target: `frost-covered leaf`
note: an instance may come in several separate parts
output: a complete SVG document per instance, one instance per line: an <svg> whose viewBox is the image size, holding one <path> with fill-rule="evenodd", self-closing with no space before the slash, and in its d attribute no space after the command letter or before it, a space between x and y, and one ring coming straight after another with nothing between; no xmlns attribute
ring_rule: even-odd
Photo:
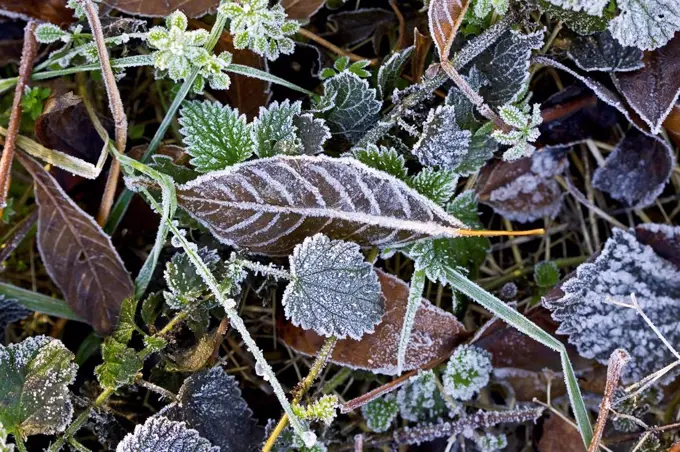
<svg viewBox="0 0 680 452"><path fill-rule="evenodd" d="M637 70L645 66L642 60L643 54L641 50L635 47L629 47L623 46L611 36L610 31L597 33L589 36L577 36L573 41L571 47L568 52L568 56L575 62L577 66L583 70L588 71L621 72Z"/></svg>
<svg viewBox="0 0 680 452"><path fill-rule="evenodd" d="M389 56L381 66L378 71L377 78L377 84L378 94L381 98L385 99L392 91L396 87L396 83L400 76L403 66L410 57L414 50L414 46L412 46L399 51L398 51Z"/></svg>
<svg viewBox="0 0 680 452"><path fill-rule="evenodd" d="M248 162L231 167L224 171L210 173L177 188L178 204L208 228L220 241L256 252L274 255L287 254L306 237L321 232L332 238L351 237L353 241L363 246L394 246L430 236L456 236L456 227L461 227L462 223L400 181L385 173L374 170L351 158L331 158L323 156L282 156Z"/></svg>
<svg viewBox="0 0 680 452"><path fill-rule="evenodd" d="M26 308L15 299L9 298L0 294L0 338L9 325L25 318L33 312ZM2 342L1 338L0 342Z"/></svg>
<svg viewBox="0 0 680 452"><path fill-rule="evenodd" d="M607 156L603 166L596 169L592 181L593 187L608 193L615 199L625 202L628 206L644 207L653 203L669 181L675 162L674 154L668 145L664 140L637 132L633 129L619 142L613 152Z"/></svg>
<svg viewBox="0 0 680 452"><path fill-rule="evenodd" d="M487 49L472 62L485 77L489 83L481 88L481 93L484 98L491 106L496 107L517 102L526 92L529 80L529 68L532 51L543 47L544 31L540 30L526 35L512 29L504 34L492 48Z"/></svg>
<svg viewBox="0 0 680 452"><path fill-rule="evenodd" d="M292 103L287 99L280 103L276 101L272 102L268 107L260 107L258 117L253 121L251 134L253 142L255 143L255 153L260 157L270 157L279 154L291 154L298 153L301 145L297 136L297 128L294 124L294 116L301 114L301 102L299 101Z"/></svg>
<svg viewBox="0 0 680 452"><path fill-rule="evenodd" d="M544 261L537 264L534 268L534 280L539 287L546 288L552 288L558 283L560 275L559 269L554 261Z"/></svg>
<svg viewBox="0 0 680 452"><path fill-rule="evenodd" d="M618 73L612 76L617 88L623 95L630 106L650 128L653 134L658 134L664 121L677 101L680 94L680 77L669 76L680 72L680 33L676 38L672 39L666 46L652 52L647 52L644 59L645 67L636 71L624 73ZM680 24L680 4L679 2L678 11Z"/></svg>
<svg viewBox="0 0 680 452"><path fill-rule="evenodd" d="M560 210L562 203L562 192L559 185L552 177L561 173L567 163L562 149L544 149L531 157L509 162L498 162L483 169L478 180L477 191L480 202L490 205L493 209L504 217L511 220L525 223L537 220L546 216L554 218Z"/></svg>
<svg viewBox="0 0 680 452"><path fill-rule="evenodd" d="M39 434L53 434L63 431L71 420L73 412L68 387L76 377L77 367L73 362L74 356L59 340L43 336L35 336L26 339L20 343L7 346L0 345L0 424L9 430L25 436Z"/></svg>
<svg viewBox="0 0 680 452"><path fill-rule="evenodd" d="M492 133L492 137L500 144L512 146L503 153L503 159L506 161L513 161L525 157L529 157L534 153L535 149L534 142L539 138L540 134L538 127L542 122L542 118L539 104L534 104L530 114L530 108L528 104L520 108L514 105L506 104L499 108L499 114L505 123L514 128L510 131L496 130Z"/></svg>
<svg viewBox="0 0 680 452"><path fill-rule="evenodd" d="M409 382L400 388L397 394L397 402L401 416L404 419L415 422L420 421L431 421L436 419L442 415L447 411L447 407L437 386L436 380L436 376L432 370L422 371L409 379Z"/></svg>
<svg viewBox="0 0 680 452"><path fill-rule="evenodd" d="M332 132L342 135L351 142L356 142L377 120L377 114L381 107L381 103L377 98L376 89L370 88L367 81L348 71L345 71L324 81L324 95L321 99L319 109L324 109L324 114Z"/></svg>
<svg viewBox="0 0 680 452"><path fill-rule="evenodd" d="M544 300L544 305L552 311L553 318L561 324L557 333L569 335L569 342L575 345L580 355L586 358L595 359L604 364L615 349L624 348L631 354L632 360L624 369L622 380L626 383L638 380L658 370L676 359L636 311L607 302L607 297L612 297L620 302L630 304L630 295L634 293L641 309L672 345L680 343L680 333L676 326L680 313L680 272L673 264L657 255L652 247L640 243L632 233L615 228L599 255L591 262L580 265L573 277L562 284L560 295ZM680 234L680 228L674 227L675 232Z"/></svg>
<svg viewBox="0 0 680 452"><path fill-rule="evenodd" d="M405 165L405 158L393 148L389 148L384 146L377 146L374 144L369 144L364 148L354 148L352 154L357 160L370 167L380 171L384 172L393 176L400 180L406 180L408 171Z"/></svg>
<svg viewBox="0 0 680 452"><path fill-rule="evenodd" d="M562 21L567 27L580 35L587 35L606 30L609 22L615 14L614 10L609 8L605 9L603 14L599 16L590 15L582 11L578 12L572 10L568 10L554 5L547 0L539 0L536 2L541 12L546 13L550 19Z"/></svg>
<svg viewBox="0 0 680 452"><path fill-rule="evenodd" d="M404 319L409 291L409 285L389 274L376 269L385 301L385 314L373 333L365 335L361 340L343 339L337 342L330 359L332 362L355 369L365 369L378 374L395 375L397 364L397 346ZM449 356L454 347L464 339L466 335L463 325L451 314L433 305L423 298L417 312L406 355L404 370L411 370L420 368L433 360ZM315 355L326 339L310 330L304 330L287 322L277 329L285 342L295 350L308 355Z"/></svg>
<svg viewBox="0 0 680 452"><path fill-rule="evenodd" d="M625 46L634 46L644 50L653 50L664 46L680 28L680 3L675 0L618 0L617 5L622 12L609 23L609 29L615 39Z"/></svg>
<svg viewBox="0 0 680 452"><path fill-rule="evenodd" d="M173 421L185 422L187 427L195 429L200 435L208 440L214 445L220 447L222 452L245 452L250 451L260 444L263 438L263 431L252 418L252 412L245 401L241 396L241 391L235 378L225 373L223 369L218 366L196 373L186 379L179 391L177 401L164 408L159 414Z"/></svg>
<svg viewBox="0 0 680 452"><path fill-rule="evenodd" d="M507 447L508 443L507 437L504 433L495 434L487 432L479 436L475 437L475 442L480 452L493 452L503 450Z"/></svg>
<svg viewBox="0 0 680 452"><path fill-rule="evenodd" d="M123 386L132 384L136 378L137 372L141 371L143 364L143 359L137 355L135 350L111 337L107 337L102 344L102 355L104 362L95 368L95 373L101 386L105 388L116 389Z"/></svg>
<svg viewBox="0 0 680 452"><path fill-rule="evenodd" d="M491 134L490 127L481 126L471 137L470 145L467 153L459 165L455 168L455 173L463 177L476 173L491 159L498 148L498 144ZM491 125L490 121L488 124Z"/></svg>
<svg viewBox="0 0 680 452"><path fill-rule="evenodd" d="M469 130L464 130L459 127L455 115L456 111L454 106L440 106L430 111L421 135L414 147L412 152L424 166L431 166L453 171L461 163L468 152L472 134Z"/></svg>
<svg viewBox="0 0 680 452"><path fill-rule="evenodd" d="M195 171L183 165L178 165L173 162L173 158L167 155L159 154L151 155L152 161L149 165L152 169L171 176L174 181L179 184L185 183L198 177L198 173Z"/></svg>
<svg viewBox="0 0 680 452"><path fill-rule="evenodd" d="M389 430L399 411L399 407L394 394L388 394L370 402L362 407L361 411L367 426L371 431L380 433Z"/></svg>
<svg viewBox="0 0 680 452"><path fill-rule="evenodd" d="M307 155L315 155L323 152L323 145L331 136L330 130L323 119L319 118L315 118L311 113L305 113L294 117L293 123L297 130L297 134L302 147L300 153Z"/></svg>
<svg viewBox="0 0 680 452"><path fill-rule="evenodd" d="M294 325L313 330L322 335L360 339L364 334L372 332L384 313L384 302L379 282L371 264L365 261L358 245L340 240L331 240L322 234L318 234L304 240L302 244L296 246L290 259L290 270L292 278L283 295L284 312Z"/></svg>
<svg viewBox="0 0 680 452"><path fill-rule="evenodd" d="M35 193L39 208L38 233L38 246L43 263L50 277L61 290L67 302L73 311L93 326L97 332L104 334L110 333L115 326L122 301L133 294L133 283L110 239L90 216L85 213L63 190L54 178L39 164L29 157L23 156L21 160L22 164L33 176L35 184Z"/></svg>
<svg viewBox="0 0 680 452"><path fill-rule="evenodd" d="M609 0L547 0L551 3L562 8L578 12L582 11L590 15L597 16L601 16L604 8L609 2Z"/></svg>
<svg viewBox="0 0 680 452"><path fill-rule="evenodd" d="M438 51L439 58L443 61L448 60L452 44L469 5L469 0L431 0L429 4L428 15L430 35L434 41Z"/></svg>
<svg viewBox="0 0 680 452"><path fill-rule="evenodd" d="M184 422L175 422L161 416L150 417L143 425L137 425L133 433L128 434L115 450L119 452L219 452L220 448L211 445L209 441L201 437L196 430L188 428Z"/></svg>
<svg viewBox="0 0 680 452"><path fill-rule="evenodd" d="M447 364L442 376L445 392L456 400L467 401L471 400L476 393L488 384L490 374L492 370L491 354L484 350L475 346L463 345L457 348Z"/></svg>
<svg viewBox="0 0 680 452"><path fill-rule="evenodd" d="M445 205L452 197L455 191L458 178L457 174L451 171L443 170L437 170L430 168L425 168L409 180L409 185L423 195L440 205Z"/></svg>
<svg viewBox="0 0 680 452"><path fill-rule="evenodd" d="M339 404L337 395L333 394L327 394L315 400L311 403L305 406L297 404L292 405L293 412L302 420L311 422L318 421L322 422L328 426L333 422L337 415L337 409Z"/></svg>
<svg viewBox="0 0 680 452"><path fill-rule="evenodd" d="M250 136L250 127L247 125L245 115L239 115L239 111L228 106L222 106L219 102L201 101L185 102L180 111L179 122L182 126L181 132L187 147L186 151L192 156L191 164L195 166L197 171L204 172L219 170L248 159L253 154L253 142Z"/></svg>
<svg viewBox="0 0 680 452"><path fill-rule="evenodd" d="M650 246L655 250L656 254L672 263L680 270L680 229L667 225L661 224L646 223L636 226L635 230L636 238L642 243Z"/></svg>
<svg viewBox="0 0 680 452"><path fill-rule="evenodd" d="M475 116L475 107L465 94L458 87L452 87L449 91L446 98L445 104L454 107L456 121L459 127L463 129L473 130L479 128L479 123ZM472 89L479 93L480 89L489 83L485 76L478 70L476 66L472 66L469 71L467 76L463 76Z"/></svg>
<svg viewBox="0 0 680 452"><path fill-rule="evenodd" d="M38 25L34 32L36 40L40 43L45 44L49 44L61 40L64 42L69 42L70 40L71 34L63 30L59 27L53 24L49 23L45 23Z"/></svg>
<svg viewBox="0 0 680 452"><path fill-rule="evenodd" d="M134 321L137 305L137 301L134 296L125 299L121 305L120 316L119 314L118 323L112 335L117 341L127 344L130 340L136 328L135 319Z"/></svg>

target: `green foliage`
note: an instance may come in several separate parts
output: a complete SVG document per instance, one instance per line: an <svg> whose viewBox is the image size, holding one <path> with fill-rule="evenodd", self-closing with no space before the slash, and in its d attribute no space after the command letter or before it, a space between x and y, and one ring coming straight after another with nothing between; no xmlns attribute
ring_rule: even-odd
<svg viewBox="0 0 680 452"><path fill-rule="evenodd" d="M558 283L560 275L559 269L555 263L551 261L544 261L537 264L534 268L534 279L536 283L540 288L547 289L554 287Z"/></svg>
<svg viewBox="0 0 680 452"><path fill-rule="evenodd" d="M401 72L404 66L414 51L415 47L412 46L392 54L386 59L379 69L377 75L376 84L380 97L384 99L397 87Z"/></svg>
<svg viewBox="0 0 680 452"><path fill-rule="evenodd" d="M409 379L409 382L400 388L397 394L397 403L399 407L400 414L404 419L415 422L422 421L432 421L444 414L447 410L446 404L437 386L436 380L436 376L432 370L422 371Z"/></svg>
<svg viewBox="0 0 680 452"><path fill-rule="evenodd" d="M444 170L438 170L431 168L425 168L408 181L410 186L423 195L440 205L445 205L451 199L454 194L458 178L457 174L452 171Z"/></svg>
<svg viewBox="0 0 680 452"><path fill-rule="evenodd" d="M364 148L353 148L353 155L355 158L368 166L387 173L401 180L407 180L407 170L405 166L405 162L404 157L397 152L394 148L388 148L384 146L379 147L373 144L369 144Z"/></svg>
<svg viewBox="0 0 680 452"><path fill-rule="evenodd" d="M133 297L128 297L122 301L117 327L112 335L115 340L126 345L130 340L133 333L137 328L134 320L137 306L137 300Z"/></svg>
<svg viewBox="0 0 680 452"><path fill-rule="evenodd" d="M481 435L480 435L475 438L475 442L480 452L492 452L502 450L506 448L508 443L506 435L502 433L495 434L487 432Z"/></svg>
<svg viewBox="0 0 680 452"><path fill-rule="evenodd" d="M528 104L521 108L511 105L506 104L500 108L499 113L503 120L514 129L508 132L498 130L494 131L492 135L495 140L502 144L511 146L511 148L505 151L503 155L504 160L511 161L531 156L536 148L530 144L537 140L540 134L538 127L542 122L542 119L539 104L534 104L531 113Z"/></svg>
<svg viewBox="0 0 680 452"><path fill-rule="evenodd" d="M53 24L49 23L45 23L37 25L35 32L35 37L38 42L42 44L50 44L56 42L60 40L65 43L69 42L71 38L71 34L63 30L57 26Z"/></svg>
<svg viewBox="0 0 680 452"><path fill-rule="evenodd" d="M336 416L336 410L338 406L338 397L335 395L324 395L307 406L295 405L292 406L294 412L300 419L308 421L321 421L327 425L330 425Z"/></svg>
<svg viewBox="0 0 680 452"><path fill-rule="evenodd" d="M22 110L23 114L29 117L34 122L42 113L44 108L44 104L51 94L51 88L37 86L35 87L26 87L21 102Z"/></svg>
<svg viewBox="0 0 680 452"><path fill-rule="evenodd" d="M117 389L123 386L134 383L137 373L142 370L143 363L143 359L139 357L135 350L116 340L112 337L107 337L102 345L102 356L104 362L95 368L95 373L99 382L102 387L110 389Z"/></svg>
<svg viewBox="0 0 680 452"><path fill-rule="evenodd" d="M149 164L149 167L164 174L170 175L177 184L183 184L200 176L197 172L183 165L178 165L173 163L173 159L169 156L161 154L152 155L152 163Z"/></svg>
<svg viewBox="0 0 680 452"><path fill-rule="evenodd" d="M449 361L443 374L443 381L445 390L453 399L464 401L470 401L477 392L488 384L490 374L492 370L491 358L491 354L484 350L474 346L462 345L456 349Z"/></svg>
<svg viewBox="0 0 680 452"><path fill-rule="evenodd" d="M387 395L376 399L363 406L361 411L367 426L371 431L379 433L386 432L391 426L399 411L399 406L397 403L395 394L389 394Z"/></svg>
<svg viewBox="0 0 680 452"><path fill-rule="evenodd" d="M362 78L367 78L371 76L371 72L365 69L370 66L370 61L366 60L358 61L351 64L348 56L342 56L335 61L333 68L324 68L320 74L320 78L323 80L330 78L344 71L347 71L356 75Z"/></svg>
<svg viewBox="0 0 680 452"><path fill-rule="evenodd" d="M301 145L296 133L297 129L293 121L295 116L301 114L301 101L291 103L288 99L280 103L276 101L272 102L268 107L260 107L259 116L253 121L252 128L252 140L255 144L255 153L260 157L270 157L279 154L294 154L299 152Z"/></svg>
<svg viewBox="0 0 680 452"><path fill-rule="evenodd" d="M493 11L499 15L506 15L509 8L509 0L476 0L473 5L472 9L476 17L481 19L486 17L488 15Z"/></svg>

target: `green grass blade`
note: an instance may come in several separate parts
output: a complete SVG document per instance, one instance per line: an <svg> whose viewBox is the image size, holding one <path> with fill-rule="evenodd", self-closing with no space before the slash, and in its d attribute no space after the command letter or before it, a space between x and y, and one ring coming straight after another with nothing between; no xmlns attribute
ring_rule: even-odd
<svg viewBox="0 0 680 452"><path fill-rule="evenodd" d="M48 315L76 321L84 321L72 311L65 301L47 296L36 292L29 291L7 283L0 282L0 294L7 296L5 297L16 299L22 305L30 310L43 313Z"/></svg>
<svg viewBox="0 0 680 452"><path fill-rule="evenodd" d="M302 93L303 93L313 97L314 93L279 77L273 75L267 72L248 66L236 64L231 64L226 68L226 72L229 72L254 78L266 81L283 86Z"/></svg>

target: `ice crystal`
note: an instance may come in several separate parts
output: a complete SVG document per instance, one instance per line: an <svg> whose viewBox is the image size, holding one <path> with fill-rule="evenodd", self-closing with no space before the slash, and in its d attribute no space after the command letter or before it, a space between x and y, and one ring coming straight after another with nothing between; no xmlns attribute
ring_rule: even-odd
<svg viewBox="0 0 680 452"><path fill-rule="evenodd" d="M371 431L379 433L387 431L390 427L399 412L399 406L397 403L395 394L389 394L387 395L376 399L363 406L361 410L367 426Z"/></svg>
<svg viewBox="0 0 680 452"><path fill-rule="evenodd" d="M452 397L457 400L466 401L471 400L476 393L488 384L489 380L489 376L492 370L491 358L491 354L484 350L475 346L463 345L456 349L449 361L443 374L443 380L445 391Z"/></svg>
<svg viewBox="0 0 680 452"><path fill-rule="evenodd" d="M401 416L405 419L411 421L428 421L435 420L446 413L447 409L446 405L438 389L436 381L436 376L432 370L420 372L416 375L410 378L408 383L401 387L397 394L397 402Z"/></svg>
<svg viewBox="0 0 680 452"><path fill-rule="evenodd" d="M578 12L582 11L590 15L597 16L601 16L604 8L609 2L609 0L547 0L551 3L562 8Z"/></svg>
<svg viewBox="0 0 680 452"><path fill-rule="evenodd" d="M368 166L387 173L401 180L407 179L407 170L405 166L405 161L403 156L397 152L394 148L382 146L377 146L374 144L369 144L364 148L353 148L353 155L356 159Z"/></svg>
<svg viewBox="0 0 680 452"><path fill-rule="evenodd" d="M623 46L633 46L643 50L652 50L662 47L673 38L674 34L680 29L680 3L676 0L618 0L617 5L622 12L609 23L609 29L613 37L619 41Z"/></svg>
<svg viewBox="0 0 680 452"><path fill-rule="evenodd" d="M468 130L461 129L456 120L456 107L444 105L430 111L421 135L412 152L424 166L432 166L444 169L453 170L461 163L468 152L472 133Z"/></svg>
<svg viewBox="0 0 680 452"><path fill-rule="evenodd" d="M642 60L643 55L641 50L635 47L627 47L622 45L612 37L611 32L601 32L588 36L577 36L574 40L570 49L567 54L576 64L580 68L586 71L603 71L607 72L616 71L632 71L644 67Z"/></svg>
<svg viewBox="0 0 680 452"><path fill-rule="evenodd" d="M188 23L186 16L180 11L176 11L166 18L166 26L157 26L150 29L148 33L148 42L150 46L157 50L152 53L155 68L161 75L166 74L175 82L187 79L194 68L200 68L200 74L193 86L194 92L202 93L206 78L213 89L228 89L230 82L228 75L223 72L231 63L232 57L229 52L224 52L218 56L212 55L203 47L208 41L209 34L205 29L186 31Z"/></svg>
<svg viewBox="0 0 680 452"><path fill-rule="evenodd" d="M505 449L508 443L506 435L502 433L497 434L489 433L487 432L475 438L475 442L480 452L492 452Z"/></svg>
<svg viewBox="0 0 680 452"><path fill-rule="evenodd" d="M197 431L186 427L185 422L175 422L161 416L150 417L143 425L137 425L132 433L128 434L115 450L119 452L219 452L221 448L212 446L209 441L201 437Z"/></svg>
<svg viewBox="0 0 680 452"><path fill-rule="evenodd" d="M500 130L494 131L492 135L495 140L502 144L512 146L503 153L503 159L507 161L517 160L521 158L531 156L536 149L531 143L535 142L541 134L538 127L542 122L541 112L539 104L534 104L530 114L528 104L521 109L513 105L506 104L500 108L499 113L502 119L514 129L507 132Z"/></svg>
<svg viewBox="0 0 680 452"><path fill-rule="evenodd" d="M673 356L635 310L615 305L607 301L608 297L630 304L630 295L634 293L641 309L671 344L680 344L680 335L675 325L680 315L680 271L669 262L658 256L650 246L641 244L632 233L616 228L595 260L579 266L574 277L566 281L561 287L564 295L557 299L545 299L544 304L553 311L553 318L561 323L557 333L569 335L569 340L582 356L606 364L611 353L618 348L625 348L633 358L624 369L622 380L627 383L637 380L654 372L673 360ZM675 227L676 234L680 232L680 228Z"/></svg>
<svg viewBox="0 0 680 452"><path fill-rule="evenodd" d="M73 410L68 387L75 379L77 367L73 362L74 356L59 340L43 336L35 336L26 339L20 343L6 346L0 345L0 410L0 424L9 430L19 432L26 436L38 434L54 434L64 430L72 418Z"/></svg>
<svg viewBox="0 0 680 452"><path fill-rule="evenodd" d="M278 4L270 8L268 0L242 0L238 1L228 1L219 6L219 11L230 19L229 27L231 33L234 37L234 48L239 49L247 48L258 54L272 61L277 59L280 54L291 54L294 49L294 43L290 36L296 33L299 29L299 24L295 21L286 21L286 13L282 5Z"/></svg>
<svg viewBox="0 0 680 452"><path fill-rule="evenodd" d="M2 336L7 327L11 324L27 317L33 312L26 308L15 299L9 298L0 294L0 337ZM0 342L2 342L1 338Z"/></svg>
<svg viewBox="0 0 680 452"><path fill-rule="evenodd" d="M301 419L307 421L320 421L329 426L335 418L338 405L338 397L335 395L325 395L306 406L296 405L292 406L294 413Z"/></svg>
<svg viewBox="0 0 680 452"><path fill-rule="evenodd" d="M365 261L358 245L353 243L339 240L331 240L321 233L305 239L302 244L296 246L290 259L290 270L292 279L283 295L284 314L295 324L305 329L312 329L319 334L344 338L348 336L354 339L360 339L365 333L372 332L384 313L384 305L380 284L371 264Z"/></svg>
<svg viewBox="0 0 680 452"><path fill-rule="evenodd" d="M200 172L219 170L248 159L253 153L253 141L250 134L250 127L247 123L245 115L239 115L239 111L229 106L222 106L219 102L202 101L204 102L193 101L185 102L180 112L179 124L183 127L180 131L184 137L184 142L187 146L186 151L192 156L191 163Z"/></svg>
<svg viewBox="0 0 680 452"><path fill-rule="evenodd" d="M292 154L299 153L301 146L300 140L297 136L297 128L294 123L294 116L301 114L301 101L291 103L287 99L282 102L274 101L267 107L260 107L258 117L253 121L251 133L252 139L255 144L255 153L260 157L270 157L279 154Z"/></svg>

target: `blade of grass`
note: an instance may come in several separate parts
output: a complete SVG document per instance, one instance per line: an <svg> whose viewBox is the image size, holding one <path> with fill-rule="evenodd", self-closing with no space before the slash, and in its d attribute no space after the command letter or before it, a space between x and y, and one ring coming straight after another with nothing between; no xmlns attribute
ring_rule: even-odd
<svg viewBox="0 0 680 452"><path fill-rule="evenodd" d="M15 299L22 305L28 309L45 314L70 320L83 321L69 307L63 300L54 298L35 292L29 291L7 283L0 282L0 293L6 297Z"/></svg>

